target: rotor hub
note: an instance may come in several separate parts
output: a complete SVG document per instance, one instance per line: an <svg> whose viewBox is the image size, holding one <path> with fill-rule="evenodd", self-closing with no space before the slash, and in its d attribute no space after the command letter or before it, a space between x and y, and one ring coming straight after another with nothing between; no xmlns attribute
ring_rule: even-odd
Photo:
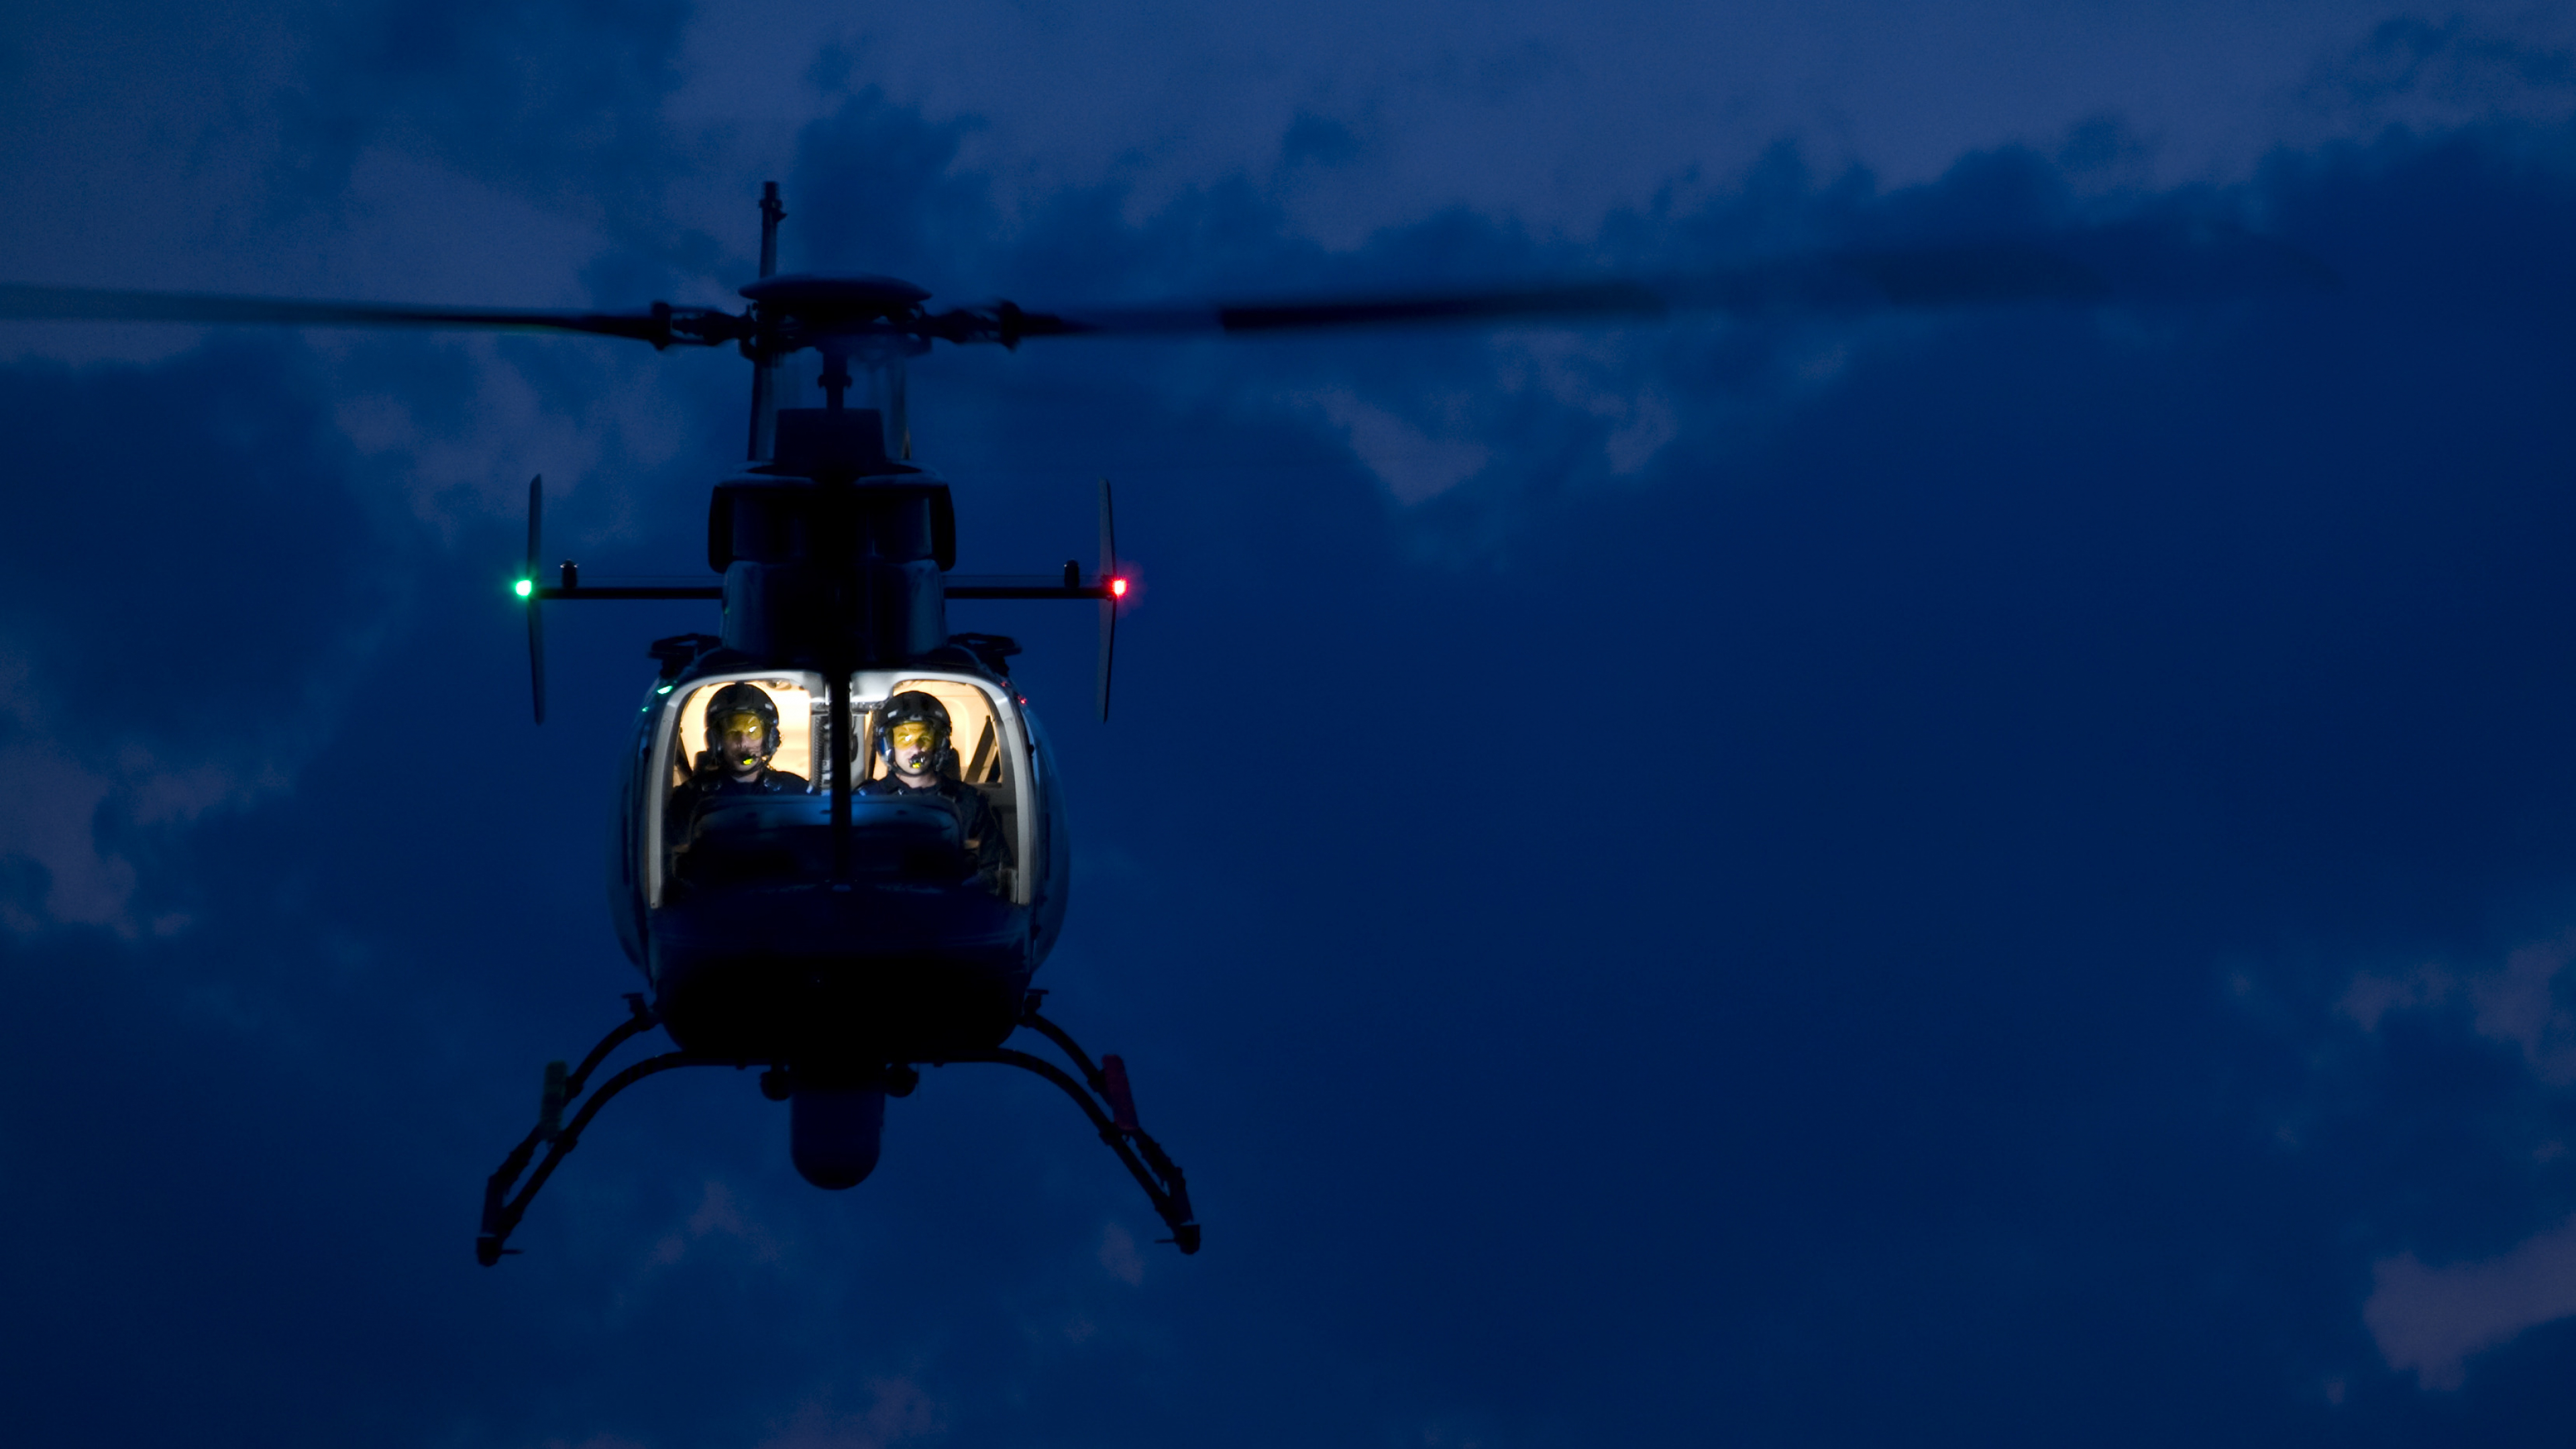
<svg viewBox="0 0 2576 1449"><path fill-rule="evenodd" d="M738 289L764 317L816 321L894 320L912 315L931 293L905 280L883 275L838 273L783 273L760 279Z"/></svg>
<svg viewBox="0 0 2576 1449"><path fill-rule="evenodd" d="M753 303L754 337L746 340L746 352L774 357L811 347L824 353L830 373L838 379L846 359L919 355L929 344L919 335L927 291L902 279L872 274L790 273L770 276L741 287L738 292Z"/></svg>

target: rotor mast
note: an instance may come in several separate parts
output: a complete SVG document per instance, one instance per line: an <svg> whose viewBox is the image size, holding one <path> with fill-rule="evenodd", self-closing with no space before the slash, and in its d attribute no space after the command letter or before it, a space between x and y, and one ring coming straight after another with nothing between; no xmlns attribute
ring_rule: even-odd
<svg viewBox="0 0 2576 1449"><path fill-rule="evenodd" d="M780 361L776 356L746 347L754 364L748 459L758 462L770 458L774 444L777 378ZM777 182L765 181L761 203L762 224L758 273L763 279L775 274L777 267L777 237L779 225L786 215Z"/></svg>

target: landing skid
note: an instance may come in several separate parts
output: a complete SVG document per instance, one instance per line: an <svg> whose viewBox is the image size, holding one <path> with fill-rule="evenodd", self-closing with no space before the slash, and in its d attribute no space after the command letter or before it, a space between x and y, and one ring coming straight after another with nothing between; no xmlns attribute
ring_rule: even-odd
<svg viewBox="0 0 2576 1449"><path fill-rule="evenodd" d="M592 1075L623 1043L660 1023L641 994L628 994L629 1018L606 1034L574 1070L557 1061L547 1065L538 1123L488 1179L475 1257L487 1267L518 1251L505 1245L533 1200L607 1102L636 1082L671 1069L692 1066L748 1067L753 1063L673 1051L634 1062L610 1077L584 1100L583 1093ZM1166 1239L1184 1254L1196 1253L1201 1241L1182 1171L1139 1124L1121 1060L1113 1054L1095 1063L1072 1037L1037 1011L1042 992L1030 992L1024 1001L1018 1024L1051 1040L1073 1064L1080 1078L1047 1059L1003 1046L934 1062L991 1062L1025 1069L1054 1083L1076 1102L1145 1193L1174 1236ZM896 1064L898 1071L909 1076L908 1064Z"/></svg>

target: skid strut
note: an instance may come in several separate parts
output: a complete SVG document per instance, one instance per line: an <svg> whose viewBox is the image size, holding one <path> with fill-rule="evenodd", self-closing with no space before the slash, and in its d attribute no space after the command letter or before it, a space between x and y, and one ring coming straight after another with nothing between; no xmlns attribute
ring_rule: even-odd
<svg viewBox="0 0 2576 1449"><path fill-rule="evenodd" d="M697 1065L747 1067L753 1063L673 1051L637 1061L620 1070L584 1099L587 1081L622 1044L660 1023L641 994L628 994L629 1018L610 1031L574 1069L558 1061L547 1064L538 1122L488 1179L475 1251L478 1262L487 1267L518 1251L505 1245L535 1197L607 1103L633 1083L671 1069ZM1078 1104L1172 1232L1168 1241L1185 1254L1196 1253L1202 1241L1181 1169L1140 1125L1121 1058L1108 1054L1095 1063L1073 1038L1038 1012L1039 991L1026 997L1019 1023L1052 1041L1077 1068L1080 1079L1047 1059L1003 1046L930 1063L983 1061L1018 1067L1052 1081Z"/></svg>
<svg viewBox="0 0 2576 1449"><path fill-rule="evenodd" d="M1146 1194L1174 1236L1160 1241L1173 1243L1184 1255L1196 1253L1201 1243L1201 1226L1195 1221L1183 1173L1152 1136L1141 1129L1121 1058L1109 1054L1096 1065L1073 1038L1038 1012L1039 993L1032 993L1025 1001L1020 1024L1039 1032L1059 1047L1083 1074L1080 1083L1051 1061L1005 1047L955 1060L995 1062L1022 1068L1053 1082L1080 1106L1109 1146Z"/></svg>
<svg viewBox="0 0 2576 1449"><path fill-rule="evenodd" d="M539 1190L578 1143L579 1136L609 1100L635 1082L672 1068L713 1062L681 1052L666 1053L634 1063L616 1074L580 1105L569 1124L562 1120L565 1107L580 1097L590 1075L624 1042L656 1025L658 1019L639 993L626 995L631 1017L610 1031L574 1069L567 1073L561 1061L547 1064L538 1123L488 1179L476 1245L478 1263L495 1266L503 1255L517 1252L504 1245ZM546 1155L514 1197L510 1190L542 1147Z"/></svg>

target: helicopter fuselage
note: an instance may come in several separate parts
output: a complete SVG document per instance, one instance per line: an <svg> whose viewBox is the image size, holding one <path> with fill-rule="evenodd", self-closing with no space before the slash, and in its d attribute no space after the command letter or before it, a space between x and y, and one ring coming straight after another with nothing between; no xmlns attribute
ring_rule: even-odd
<svg viewBox="0 0 2576 1449"><path fill-rule="evenodd" d="M1060 790L1043 731L1006 674L1010 641L947 632L945 575L955 560L955 520L946 482L886 455L883 417L873 409L780 410L774 457L715 487L708 520L709 565L722 575L723 633L657 643L664 670L645 696L622 771L609 870L612 914L622 945L650 983L656 1012L680 1047L699 1056L784 1065L807 1082L994 1048L1022 1016L1029 979L1063 926L1071 861ZM893 700L935 712L947 737L933 777L917 790L889 777L880 717ZM709 703L719 697L760 710L767 729L757 766L723 757ZM725 788L727 774L766 781L758 789Z"/></svg>

